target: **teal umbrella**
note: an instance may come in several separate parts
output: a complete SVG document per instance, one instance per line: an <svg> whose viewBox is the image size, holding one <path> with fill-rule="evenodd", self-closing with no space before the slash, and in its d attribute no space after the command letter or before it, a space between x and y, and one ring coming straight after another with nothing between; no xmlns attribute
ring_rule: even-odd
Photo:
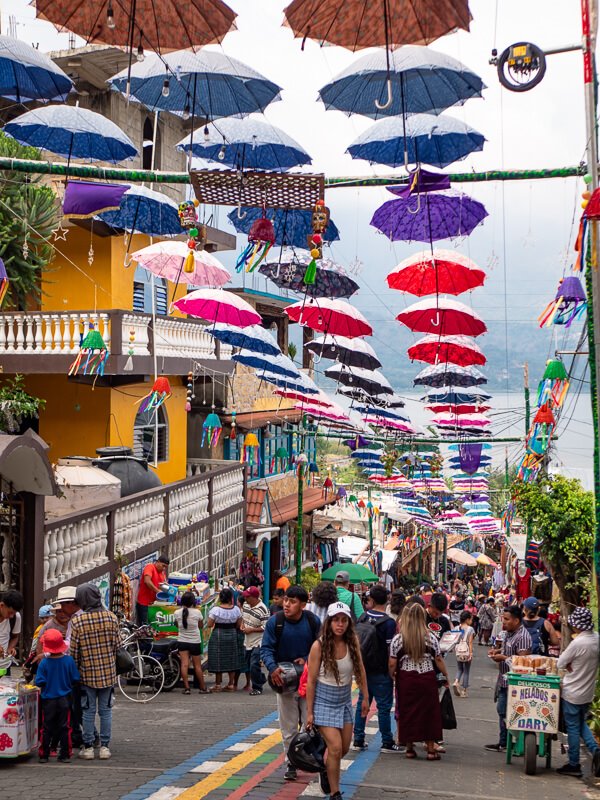
<svg viewBox="0 0 600 800"><path fill-rule="evenodd" d="M375 583L379 581L379 577L366 567L360 564L336 562L321 574L322 580L326 580L333 581L337 573L341 571L349 573L350 583Z"/></svg>

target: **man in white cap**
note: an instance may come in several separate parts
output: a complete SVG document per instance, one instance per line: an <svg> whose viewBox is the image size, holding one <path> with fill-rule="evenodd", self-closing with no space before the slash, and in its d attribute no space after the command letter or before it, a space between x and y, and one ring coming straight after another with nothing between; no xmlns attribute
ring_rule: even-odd
<svg viewBox="0 0 600 800"><path fill-rule="evenodd" d="M558 774L581 778L583 774L580 762L580 740L582 738L592 756L592 770L595 777L600 777L600 748L588 726L586 720L590 705L594 698L599 661L599 635L594 631L592 614L589 608L577 607L568 618L568 623L574 634L574 638L558 659L557 667L568 671L562 680L561 703L568 739L568 762L557 770Z"/></svg>

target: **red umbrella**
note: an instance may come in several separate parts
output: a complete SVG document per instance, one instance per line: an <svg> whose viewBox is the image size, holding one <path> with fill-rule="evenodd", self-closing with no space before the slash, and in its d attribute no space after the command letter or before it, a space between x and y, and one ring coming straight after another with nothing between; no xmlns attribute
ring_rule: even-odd
<svg viewBox="0 0 600 800"><path fill-rule="evenodd" d="M487 412L492 407L488 405L480 405L469 403L457 405L451 404L438 403L436 404L425 405L425 409L437 414L444 414L461 415Z"/></svg>
<svg viewBox="0 0 600 800"><path fill-rule="evenodd" d="M431 364L450 363L462 366L485 365L486 357L474 341L465 336L452 336L442 337L435 335L428 335L418 341L407 350L410 360L418 360Z"/></svg>
<svg viewBox="0 0 600 800"><path fill-rule="evenodd" d="M301 301L285 308L286 312L291 320L326 334L339 335L351 338L372 335L373 331L369 323L359 311L348 303L339 299L316 298L305 301Z"/></svg>
<svg viewBox="0 0 600 800"><path fill-rule="evenodd" d="M419 332L436 334L441 336L454 335L478 336L488 331L484 321L469 307L457 301L439 298L435 301L431 300L420 301L413 304L397 315L396 319L412 330Z"/></svg>
<svg viewBox="0 0 600 800"><path fill-rule="evenodd" d="M440 249L433 252L422 252L409 257L398 264L387 276L387 283L390 288L419 296L442 293L457 295L483 285L486 275L467 257L454 251Z"/></svg>
<svg viewBox="0 0 600 800"><path fill-rule="evenodd" d="M310 396L299 391L287 388L278 388L280 389L275 389L274 394L286 399L295 400L308 403L312 405L317 405L327 407L332 406L333 404L324 393L317 395L310 395Z"/></svg>

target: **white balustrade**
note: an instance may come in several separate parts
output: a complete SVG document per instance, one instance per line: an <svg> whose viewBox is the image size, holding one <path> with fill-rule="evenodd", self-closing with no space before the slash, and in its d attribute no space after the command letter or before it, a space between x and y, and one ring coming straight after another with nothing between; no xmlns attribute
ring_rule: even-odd
<svg viewBox="0 0 600 800"><path fill-rule="evenodd" d="M155 342L157 356L174 356L184 358L198 358L209 359L215 357L215 340L205 329L201 324L180 319L159 317L156 321Z"/></svg>
<svg viewBox="0 0 600 800"><path fill-rule="evenodd" d="M164 494L142 498L115 510L115 549L127 553L137 549L153 541L161 539L164 534Z"/></svg>
<svg viewBox="0 0 600 800"><path fill-rule="evenodd" d="M44 539L44 590L59 584L71 580L105 562L107 555L106 550L107 546L108 516L106 512L72 522L67 517L63 523L55 523L46 529Z"/></svg>
<svg viewBox="0 0 600 800"><path fill-rule="evenodd" d="M197 524L208 517L208 480L185 485L170 492L169 499L169 533L173 534L193 524Z"/></svg>
<svg viewBox="0 0 600 800"><path fill-rule="evenodd" d="M213 499L212 508L214 514L227 509L238 503L242 502L243 498L243 475L241 469L240 471L228 472L222 475L217 475L213 477Z"/></svg>
<svg viewBox="0 0 600 800"><path fill-rule="evenodd" d="M30 312L32 313L0 313L0 353L29 354L75 354L79 351L81 336L86 334L92 324L99 330L110 351L111 331L109 314L104 312L58 313Z"/></svg>

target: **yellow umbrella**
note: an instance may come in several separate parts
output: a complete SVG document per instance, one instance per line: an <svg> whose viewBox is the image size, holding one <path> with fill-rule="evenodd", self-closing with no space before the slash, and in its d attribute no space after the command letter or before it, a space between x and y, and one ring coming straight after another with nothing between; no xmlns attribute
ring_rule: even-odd
<svg viewBox="0 0 600 800"><path fill-rule="evenodd" d="M450 548L447 552L447 559L452 561L455 563L466 566L477 566L477 560L470 554L462 550L455 548Z"/></svg>
<svg viewBox="0 0 600 800"><path fill-rule="evenodd" d="M488 556L482 553L479 553L476 558L477 563L481 565L486 566L497 567L496 563Z"/></svg>

